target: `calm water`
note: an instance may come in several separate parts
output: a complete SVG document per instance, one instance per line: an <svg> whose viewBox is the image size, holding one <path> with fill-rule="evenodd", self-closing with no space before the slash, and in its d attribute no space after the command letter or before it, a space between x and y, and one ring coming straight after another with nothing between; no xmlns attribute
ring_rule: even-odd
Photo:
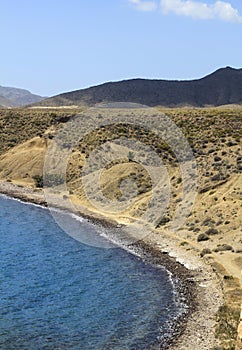
<svg viewBox="0 0 242 350"><path fill-rule="evenodd" d="M0 349L15 350L62 349L95 350L122 349L133 350L150 349L150 345L157 341L164 333L168 333L171 322L178 312L174 299L172 284L165 271L147 265L140 259L119 248L109 249L93 248L76 241L63 232L55 223L48 211L39 207L22 203L0 196L0 264L1 268L0 281ZM94 227L84 221L79 223L80 230L93 231Z"/></svg>

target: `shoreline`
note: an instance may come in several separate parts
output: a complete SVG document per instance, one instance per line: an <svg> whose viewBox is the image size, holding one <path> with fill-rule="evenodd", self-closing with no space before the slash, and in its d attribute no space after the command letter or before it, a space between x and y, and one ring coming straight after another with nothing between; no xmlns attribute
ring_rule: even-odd
<svg viewBox="0 0 242 350"><path fill-rule="evenodd" d="M140 241L133 244L134 249L140 250L142 255L142 259L147 263L157 266L162 266L170 275L173 282L174 287L174 291L178 297L178 303L184 303L185 308L177 318L172 326L172 337L168 338L166 347L160 344L159 350L181 349L175 345L179 338L183 336L189 320L193 313L196 312L198 305L196 298L196 285L193 279L193 273L185 267L174 258L168 255L168 253L159 251L158 249L153 246L142 241ZM187 343L186 349L189 348Z"/></svg>
<svg viewBox="0 0 242 350"><path fill-rule="evenodd" d="M185 259L182 250L174 252L172 248L172 242L169 237L162 238L162 246L154 233L149 237L128 245L134 253L137 249L142 252L142 258L145 262L153 264L157 266L161 265L171 274L174 279L179 282L178 291L179 296L184 296L187 307L187 312L182 314L175 322L172 337L167 343L168 345L163 348L161 343L158 349L163 350L167 349L172 350L192 350L196 349L205 350L211 350L216 344L213 330L215 326L215 315L219 307L222 306L224 297L220 278L212 268L211 266L195 256L194 252L186 253ZM0 193L23 202L36 204L47 208L48 204L45 200L44 194L42 190L17 185L10 182L0 181ZM61 209L80 216L94 224L109 229L121 230L123 225L115 221L100 214L91 211L83 207L83 213L80 210L72 211L64 205L56 206L56 208Z"/></svg>

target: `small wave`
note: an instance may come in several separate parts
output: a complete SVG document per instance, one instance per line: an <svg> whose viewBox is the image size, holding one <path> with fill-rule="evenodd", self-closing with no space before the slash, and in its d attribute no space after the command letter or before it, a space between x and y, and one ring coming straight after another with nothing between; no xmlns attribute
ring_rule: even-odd
<svg viewBox="0 0 242 350"><path fill-rule="evenodd" d="M40 208L47 210L49 210L49 208L43 205L28 201L26 201L22 199L10 196L11 195L8 195L0 193L0 199L2 196L2 198L18 202L28 206L32 206Z"/></svg>

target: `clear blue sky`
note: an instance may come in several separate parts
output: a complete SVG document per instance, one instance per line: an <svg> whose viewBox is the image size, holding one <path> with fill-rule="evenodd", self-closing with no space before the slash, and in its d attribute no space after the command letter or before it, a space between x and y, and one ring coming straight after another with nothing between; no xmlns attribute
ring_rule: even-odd
<svg viewBox="0 0 242 350"><path fill-rule="evenodd" d="M157 0L151 1L131 0L9 0L0 1L1 64L0 85L25 88L34 93L47 96L78 89L105 82L137 77L169 79L184 79L199 78L221 67L230 66L237 68L242 67L242 0L227 0L223 2L214 0L191 0L188 4L186 0Z"/></svg>

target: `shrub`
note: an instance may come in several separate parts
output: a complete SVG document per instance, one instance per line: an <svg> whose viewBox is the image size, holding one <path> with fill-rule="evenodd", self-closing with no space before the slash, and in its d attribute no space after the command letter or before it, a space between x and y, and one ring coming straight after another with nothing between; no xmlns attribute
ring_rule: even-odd
<svg viewBox="0 0 242 350"><path fill-rule="evenodd" d="M64 175L59 174L55 173L57 174L46 174L43 180L45 186L50 187L52 187L60 185L64 183L65 181L64 177L62 176Z"/></svg>
<svg viewBox="0 0 242 350"><path fill-rule="evenodd" d="M38 188L43 188L43 176L41 175L37 175L33 176L33 177L35 184L35 186Z"/></svg>
<svg viewBox="0 0 242 350"><path fill-rule="evenodd" d="M224 275L224 279L227 280L232 280L235 278L233 276L229 275Z"/></svg>
<svg viewBox="0 0 242 350"><path fill-rule="evenodd" d="M219 233L220 232L216 229L214 228L210 228L204 233L207 235L215 235Z"/></svg>
<svg viewBox="0 0 242 350"><path fill-rule="evenodd" d="M214 252L231 251L233 250L233 247L232 246L227 244L222 244L224 245L219 245L218 247L214 249Z"/></svg>
<svg viewBox="0 0 242 350"><path fill-rule="evenodd" d="M203 233L199 234L199 236L197 238L197 240L198 242L205 241L209 240L209 236L204 233Z"/></svg>
<svg viewBox="0 0 242 350"><path fill-rule="evenodd" d="M180 176L177 180L177 184L180 184L182 182L182 178Z"/></svg>
<svg viewBox="0 0 242 350"><path fill-rule="evenodd" d="M164 225L170 221L170 218L168 216L164 216L158 220L156 226L157 227L161 225Z"/></svg>
<svg viewBox="0 0 242 350"><path fill-rule="evenodd" d="M236 342L237 336L237 331L239 316L239 310L238 310L226 305L222 305L219 309L216 315L217 325L215 331L215 337L221 341L223 345L222 349L230 350L235 349Z"/></svg>
<svg viewBox="0 0 242 350"><path fill-rule="evenodd" d="M129 162L132 162L134 159L134 152L129 151L128 154L128 158Z"/></svg>
<svg viewBox="0 0 242 350"><path fill-rule="evenodd" d="M211 254L212 252L210 249L206 248L202 250L200 254L201 257L205 256L207 254Z"/></svg>

